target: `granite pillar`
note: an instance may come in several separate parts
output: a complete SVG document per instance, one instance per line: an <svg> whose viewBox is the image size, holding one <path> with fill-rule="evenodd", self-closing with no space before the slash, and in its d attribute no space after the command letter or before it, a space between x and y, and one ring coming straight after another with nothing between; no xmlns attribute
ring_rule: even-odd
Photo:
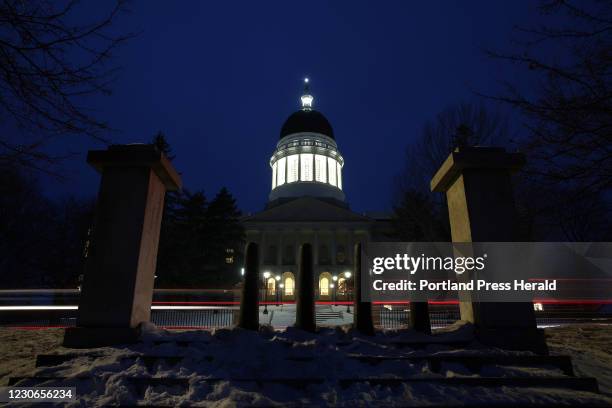
<svg viewBox="0 0 612 408"><path fill-rule="evenodd" d="M471 147L458 149L451 153L431 180L431 190L446 193L453 242L493 242L514 241L517 237L517 216L513 196L511 174L521 168L526 160L521 153L508 153L502 148ZM528 350L546 354L546 344L542 332L537 327L532 303L492 303L478 302L478 293L461 293L460 304L461 319L471 322L475 325L477 337L485 344L511 349Z"/></svg>
<svg viewBox="0 0 612 408"><path fill-rule="evenodd" d="M107 150L89 151L86 161L102 174L98 196L90 250L86 263L77 319L77 327L65 330L64 345L71 347L89 347L134 341L137 337L139 323L148 322L150 318L160 228L164 205L164 198L166 190L178 190L181 186L180 177L165 156L152 145L111 145Z"/></svg>

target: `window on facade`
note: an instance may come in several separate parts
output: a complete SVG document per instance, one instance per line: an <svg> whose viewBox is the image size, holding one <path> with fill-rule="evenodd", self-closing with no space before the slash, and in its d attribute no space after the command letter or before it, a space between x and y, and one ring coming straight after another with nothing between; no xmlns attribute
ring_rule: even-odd
<svg viewBox="0 0 612 408"><path fill-rule="evenodd" d="M338 294L346 294L347 288L346 280L344 277L340 277L338 280L338 284L337 291Z"/></svg>
<svg viewBox="0 0 612 408"><path fill-rule="evenodd" d="M271 296L275 295L275 287L276 283L274 278L270 277L271 278L268 278L266 287L267 289L267 295Z"/></svg>
<svg viewBox="0 0 612 408"><path fill-rule="evenodd" d="M295 154L297 155L292 155L287 157L287 167L288 165L287 172L287 183L295 182L298 181L298 169L299 155Z"/></svg>
<svg viewBox="0 0 612 408"><path fill-rule="evenodd" d="M286 158L284 157L277 161L278 165L277 173L277 186L279 186L285 184L286 162Z"/></svg>
<svg viewBox="0 0 612 408"><path fill-rule="evenodd" d="M326 169L327 165L326 160L326 156L320 155L315 155L315 181L320 182L326 183L327 181L327 173Z"/></svg>
<svg viewBox="0 0 612 408"><path fill-rule="evenodd" d="M295 282L293 278L288 276L285 280L284 285L284 295L287 296L293 296L294 294Z"/></svg>
<svg viewBox="0 0 612 408"><path fill-rule="evenodd" d="M345 249L343 245L338 245L337 250L336 256L336 260L338 264L344 264L346 260L346 256Z"/></svg>
<svg viewBox="0 0 612 408"><path fill-rule="evenodd" d="M272 189L274 189L275 188L277 184L277 179L276 181L277 175L277 170L278 162L275 162L272 167Z"/></svg>
<svg viewBox="0 0 612 408"><path fill-rule="evenodd" d="M324 265L330 264L331 259L330 257L330 253L329 249L327 245L323 244L319 246L318 260L319 264Z"/></svg>
<svg viewBox="0 0 612 408"><path fill-rule="evenodd" d="M340 163L338 161L337 166L337 184L338 188L342 189L342 167Z"/></svg>
<svg viewBox="0 0 612 408"><path fill-rule="evenodd" d="M283 257L283 264L288 265L294 264L295 262L295 254L294 247L291 245L287 245L284 250Z"/></svg>
<svg viewBox="0 0 612 408"><path fill-rule="evenodd" d="M322 277L319 282L319 290L320 296L329 296L329 279L326 277Z"/></svg>
<svg viewBox="0 0 612 408"><path fill-rule="evenodd" d="M313 154L300 154L300 181L313 181Z"/></svg>
<svg viewBox="0 0 612 408"><path fill-rule="evenodd" d="M277 247L274 245L270 245L267 249L264 259L264 263L270 265L276 264L277 260Z"/></svg>
<svg viewBox="0 0 612 408"><path fill-rule="evenodd" d="M332 158L327 158L328 162L329 174L329 181L328 179L329 184L336 186L336 177L337 173L336 168L336 160Z"/></svg>
<svg viewBox="0 0 612 408"><path fill-rule="evenodd" d="M229 256L231 257L226 257L225 259L225 263L228 264L233 264L234 260L233 256Z"/></svg>

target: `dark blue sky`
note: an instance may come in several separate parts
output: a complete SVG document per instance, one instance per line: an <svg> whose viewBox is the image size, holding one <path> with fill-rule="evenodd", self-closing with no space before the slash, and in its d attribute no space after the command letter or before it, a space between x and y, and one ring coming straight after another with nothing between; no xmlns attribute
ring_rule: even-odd
<svg viewBox="0 0 612 408"><path fill-rule="evenodd" d="M264 206L270 189L271 172L268 163L284 119L298 108L302 77L309 75L316 108L325 114L332 123L340 149L345 159L344 186L351 207L358 211L389 209L394 175L403 167L405 145L421 131L422 125L451 103L476 99L472 91L495 92L499 80L515 73L483 56L482 47L509 49L514 24L532 24L537 18L535 1L408 1L360 2L356 1L168 2L137 1L131 5L132 13L117 20L117 30L141 32L116 53L116 63L124 68L111 96L91 98L86 103L120 132L110 136L116 143L147 142L159 129L166 133L176 155L175 166L182 174L186 188L203 190L212 197L221 186L227 185L244 211L258 211ZM52 194L94 195L100 178L85 162L86 150L102 146L90 141L72 139L68 148L78 155L65 164L68 182L46 181L46 190Z"/></svg>

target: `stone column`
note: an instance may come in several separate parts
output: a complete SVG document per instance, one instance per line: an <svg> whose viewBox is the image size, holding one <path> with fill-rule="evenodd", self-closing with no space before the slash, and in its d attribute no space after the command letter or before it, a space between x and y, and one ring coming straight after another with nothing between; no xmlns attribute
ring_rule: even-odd
<svg viewBox="0 0 612 408"><path fill-rule="evenodd" d="M87 162L103 174L98 195L91 248L86 264L77 320L77 328L66 329L64 345L75 347L86 347L135 341L138 333L136 329L140 323L149 321L153 290L160 228L164 205L164 198L166 190L178 190L181 185L180 177L165 156L151 145L116 145L104 150L88 152Z"/></svg>
<svg viewBox="0 0 612 408"><path fill-rule="evenodd" d="M314 265L319 266L320 263L319 258L319 236L318 229L315 229L314 233L313 246L313 261Z"/></svg>
<svg viewBox="0 0 612 408"><path fill-rule="evenodd" d="M279 230L278 235L278 237L276 241L277 251L276 257L277 261L277 266L282 269L283 261L282 263L283 243L283 237L285 233L285 231L283 230Z"/></svg>
<svg viewBox="0 0 612 408"><path fill-rule="evenodd" d="M260 267L264 268L266 264L267 259L266 258L268 248L267 237L267 233L266 229L261 231L259 254L258 253L259 259L259 261Z"/></svg>
<svg viewBox="0 0 612 408"><path fill-rule="evenodd" d="M431 190L446 193L453 242L491 242L514 241L516 237L517 219L512 190L511 173L520 169L526 161L521 153L508 153L502 148L473 147L458 149L451 153L431 180ZM546 353L546 344L542 332L537 329L534 310L532 303L479 303L476 293L464 293L460 298L461 319L474 323L478 337L483 343L504 348L530 350L541 353Z"/></svg>
<svg viewBox="0 0 612 408"><path fill-rule="evenodd" d="M332 228L331 231L331 240L330 244L331 260L331 267L332 271L335 270L336 263L337 247L336 241L337 239L337 232L336 230Z"/></svg>

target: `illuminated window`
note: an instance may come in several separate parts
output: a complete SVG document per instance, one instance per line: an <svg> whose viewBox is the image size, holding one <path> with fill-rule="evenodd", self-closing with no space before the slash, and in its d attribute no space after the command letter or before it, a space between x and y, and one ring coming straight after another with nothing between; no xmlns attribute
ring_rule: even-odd
<svg viewBox="0 0 612 408"><path fill-rule="evenodd" d="M232 257L226 257L225 259L225 263L228 264L232 264L234 262L234 258Z"/></svg>
<svg viewBox="0 0 612 408"><path fill-rule="evenodd" d="M275 295L275 285L276 283L274 278L270 277L267 281L267 295Z"/></svg>
<svg viewBox="0 0 612 408"><path fill-rule="evenodd" d="M279 159L277 163L278 163L278 167L277 174L278 172L277 186L283 185L285 183L285 179L286 159L284 156L283 158Z"/></svg>
<svg viewBox="0 0 612 408"><path fill-rule="evenodd" d="M288 276L285 280L284 287L284 295L287 296L293 296L294 294L295 282L293 278Z"/></svg>
<svg viewBox="0 0 612 408"><path fill-rule="evenodd" d="M272 189L274 189L276 187L277 183L276 179L277 177L277 168L278 162L275 162L272 167Z"/></svg>
<svg viewBox="0 0 612 408"><path fill-rule="evenodd" d="M329 172L329 181L328 179L329 184L336 186L336 174L337 176L336 167L336 160L332 158L327 158L328 162Z"/></svg>
<svg viewBox="0 0 612 408"><path fill-rule="evenodd" d="M543 305L542 303L534 303L534 310L537 311L542 311L544 310Z"/></svg>
<svg viewBox="0 0 612 408"><path fill-rule="evenodd" d="M342 169L342 165L341 167L340 163L337 163L337 184L338 188L342 189L342 173L341 175Z"/></svg>
<svg viewBox="0 0 612 408"><path fill-rule="evenodd" d="M346 280L344 277L340 277L338 280L338 286L337 293L340 294L345 294L347 289Z"/></svg>
<svg viewBox="0 0 612 408"><path fill-rule="evenodd" d="M313 154L301 154L300 161L300 181L313 181Z"/></svg>
<svg viewBox="0 0 612 408"><path fill-rule="evenodd" d="M320 182L326 183L327 181L326 162L326 156L320 155L315 155L315 181Z"/></svg>
<svg viewBox="0 0 612 408"><path fill-rule="evenodd" d="M320 296L329 296L329 279L326 277L322 277L320 280Z"/></svg>
<svg viewBox="0 0 612 408"><path fill-rule="evenodd" d="M288 168L287 173L288 171L287 178L287 183L295 182L298 181L298 167L299 155L290 155L292 156L288 156L287 161Z"/></svg>

